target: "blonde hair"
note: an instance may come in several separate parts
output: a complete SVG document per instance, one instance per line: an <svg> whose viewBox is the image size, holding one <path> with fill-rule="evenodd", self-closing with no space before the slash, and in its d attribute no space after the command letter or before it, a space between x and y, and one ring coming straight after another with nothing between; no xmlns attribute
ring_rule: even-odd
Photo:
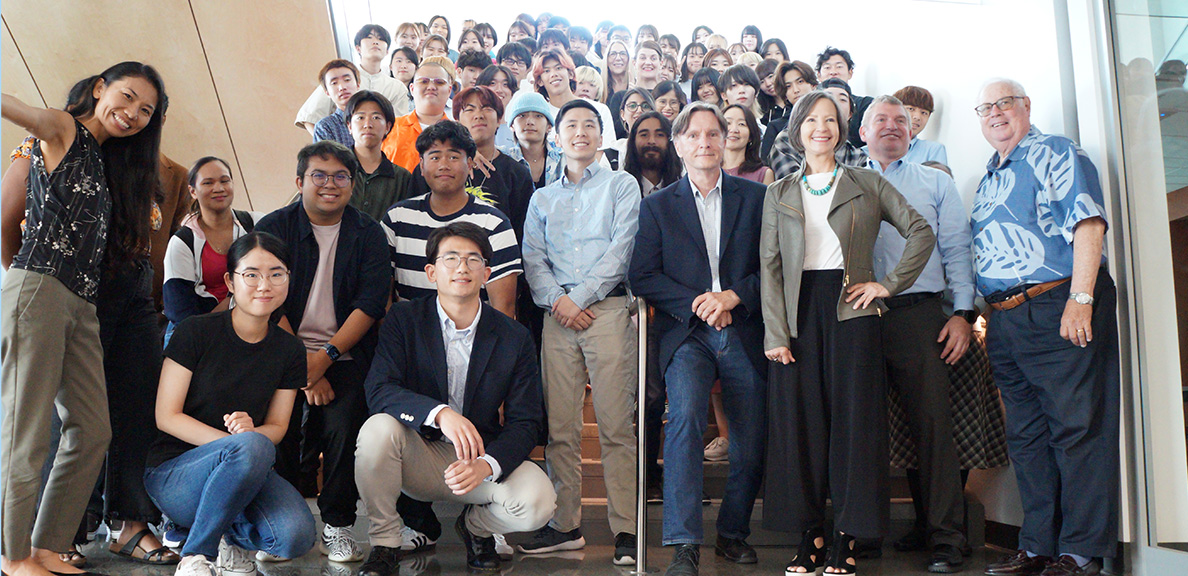
<svg viewBox="0 0 1188 576"><path fill-rule="evenodd" d="M456 79L456 68L454 64L448 57L440 56L433 56L422 59L417 68L419 70L423 67L429 65L435 65L441 68L447 73L451 85L455 83Z"/></svg>
<svg viewBox="0 0 1188 576"><path fill-rule="evenodd" d="M602 74L595 68L591 66L579 66L575 72L575 82L588 82L594 84L597 88L595 98L597 101L605 103L606 97L606 89Z"/></svg>
<svg viewBox="0 0 1188 576"><path fill-rule="evenodd" d="M725 36L718 34L713 34L707 37L703 43L706 46L707 50L712 50L718 48L726 50L729 44L729 43Z"/></svg>
<svg viewBox="0 0 1188 576"><path fill-rule="evenodd" d="M737 57L735 61L736 64L743 64L755 69L759 63L763 62L763 57L756 53L747 51Z"/></svg>
<svg viewBox="0 0 1188 576"><path fill-rule="evenodd" d="M620 44L628 55L628 60L625 72L627 83L623 89L633 86L635 81L634 76L634 60L632 53L627 44L620 41L612 41L607 44L605 59L605 63L602 67L601 78L602 76L604 87L604 97L609 98L612 94L612 85L609 68L610 54L615 44Z"/></svg>

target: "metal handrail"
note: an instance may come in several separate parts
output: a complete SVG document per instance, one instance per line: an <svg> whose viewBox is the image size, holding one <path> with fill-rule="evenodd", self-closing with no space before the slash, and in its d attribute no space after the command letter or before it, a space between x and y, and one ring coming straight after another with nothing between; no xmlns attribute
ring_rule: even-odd
<svg viewBox="0 0 1188 576"><path fill-rule="evenodd" d="M647 574L647 523L646 488L647 484L646 415L647 387L647 333L648 311L644 298L636 297L639 336L638 345L637 432L637 533L635 570L631 573L640 575Z"/></svg>

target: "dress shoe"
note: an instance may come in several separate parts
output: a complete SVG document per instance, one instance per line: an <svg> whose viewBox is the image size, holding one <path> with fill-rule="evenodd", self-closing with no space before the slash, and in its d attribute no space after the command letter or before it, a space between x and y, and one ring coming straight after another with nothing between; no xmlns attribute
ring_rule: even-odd
<svg viewBox="0 0 1188 576"><path fill-rule="evenodd" d="M664 576L699 576L699 562L700 554L699 545L695 544L682 544L676 546L673 559L666 571Z"/></svg>
<svg viewBox="0 0 1188 576"><path fill-rule="evenodd" d="M894 542L893 547L896 551L903 552L919 551L927 549L927 543L926 530L917 523L908 533Z"/></svg>
<svg viewBox="0 0 1188 576"><path fill-rule="evenodd" d="M479 537L470 532L466 524L466 518L472 506L466 505L463 509L455 524L455 529L463 544L467 554L467 565L470 570L478 571L495 572L499 571L501 562L495 548L495 540L493 536Z"/></svg>
<svg viewBox="0 0 1188 576"><path fill-rule="evenodd" d="M391 547L375 545L371 549L369 555L358 571L358 576L395 576L398 572L398 562L404 556L404 552L398 547Z"/></svg>
<svg viewBox="0 0 1188 576"><path fill-rule="evenodd" d="M883 554L882 547L882 538L856 538L853 550L855 559L876 559L881 558Z"/></svg>
<svg viewBox="0 0 1188 576"><path fill-rule="evenodd" d="M1041 574L1041 576L1097 576L1101 571L1100 567L1096 562L1091 560L1083 567L1077 565L1076 561L1068 555L1062 555L1057 560L1050 563Z"/></svg>
<svg viewBox="0 0 1188 576"><path fill-rule="evenodd" d="M715 551L716 555L721 556L732 562L739 564L753 564L757 563L757 554L753 547L748 544L742 539L738 539L730 538L719 535L715 547Z"/></svg>
<svg viewBox="0 0 1188 576"><path fill-rule="evenodd" d="M933 549L927 568L928 572L933 573L957 573L963 570L965 561L960 549L955 546L947 544L938 544Z"/></svg>
<svg viewBox="0 0 1188 576"><path fill-rule="evenodd" d="M997 563L988 565L985 574L992 576L1039 576L1053 559L1043 556L1029 557L1025 551L1020 550Z"/></svg>

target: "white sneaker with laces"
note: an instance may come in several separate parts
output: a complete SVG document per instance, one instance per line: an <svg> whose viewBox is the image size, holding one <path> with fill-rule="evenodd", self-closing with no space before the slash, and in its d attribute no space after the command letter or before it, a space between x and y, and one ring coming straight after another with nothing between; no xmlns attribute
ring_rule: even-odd
<svg viewBox="0 0 1188 576"><path fill-rule="evenodd" d="M322 535L320 548L322 553L327 555L330 561L344 563L355 562L363 560L364 556L360 547L353 537L351 527L336 527L325 525Z"/></svg>
<svg viewBox="0 0 1188 576"><path fill-rule="evenodd" d="M218 567L204 556L200 554L195 554L181 559L175 570L175 576L219 576L219 572Z"/></svg>
<svg viewBox="0 0 1188 576"><path fill-rule="evenodd" d="M281 557L274 555L260 549L255 555L255 559L260 562L283 562L291 559Z"/></svg>
<svg viewBox="0 0 1188 576"><path fill-rule="evenodd" d="M495 533L493 535L495 542L495 551L502 561L509 561L513 559L514 555L514 549L508 544L504 535Z"/></svg>
<svg viewBox="0 0 1188 576"><path fill-rule="evenodd" d="M436 541L424 534L405 525L400 532L401 540L400 550L409 553L421 552L435 547Z"/></svg>
<svg viewBox="0 0 1188 576"><path fill-rule="evenodd" d="M716 437L704 448L704 459L707 461L724 461L728 459L728 452L729 444L727 438L720 437Z"/></svg>
<svg viewBox="0 0 1188 576"><path fill-rule="evenodd" d="M218 556L216 563L220 572L224 576L254 576L256 572L256 567L252 559L252 553L242 548L232 545L224 538L220 540Z"/></svg>

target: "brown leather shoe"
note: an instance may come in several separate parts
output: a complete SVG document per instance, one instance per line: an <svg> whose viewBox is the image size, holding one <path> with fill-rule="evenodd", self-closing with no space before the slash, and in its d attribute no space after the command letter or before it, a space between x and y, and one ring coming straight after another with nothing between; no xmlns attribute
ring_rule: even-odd
<svg viewBox="0 0 1188 576"><path fill-rule="evenodd" d="M1070 556L1062 555L1058 560L1051 562L1041 574L1041 576L1097 576L1101 572L1100 568L1096 562L1091 560L1083 567L1078 566Z"/></svg>
<svg viewBox="0 0 1188 576"><path fill-rule="evenodd" d="M1048 564L1052 562L1051 558L1043 556L1029 557L1025 551L1019 550L1014 554L1005 558L999 562L988 565L985 574L993 576L1038 576L1043 573Z"/></svg>

